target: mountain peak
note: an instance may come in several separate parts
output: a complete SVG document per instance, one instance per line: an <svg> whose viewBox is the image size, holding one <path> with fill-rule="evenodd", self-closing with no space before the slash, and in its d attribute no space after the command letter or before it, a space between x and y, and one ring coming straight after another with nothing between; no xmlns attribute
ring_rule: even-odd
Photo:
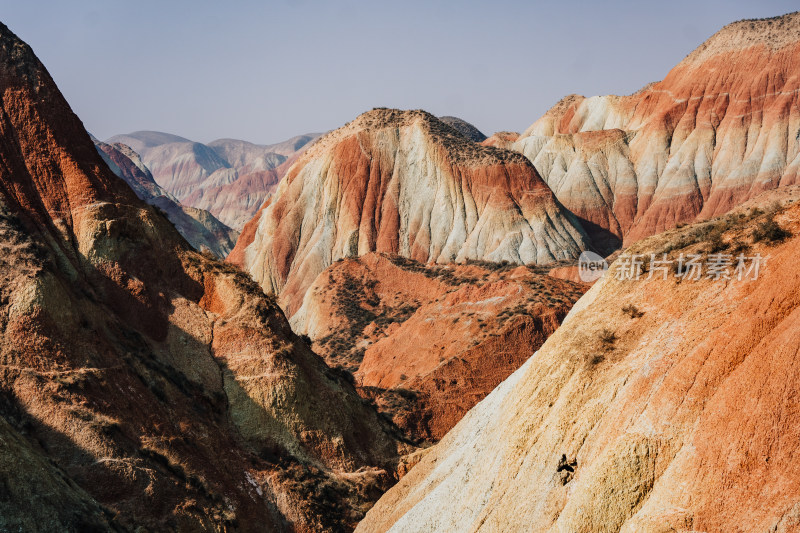
<svg viewBox="0 0 800 533"><path fill-rule="evenodd" d="M292 166L267 207L259 213L256 232L244 231L242 236L252 242L237 242L238 256L244 255L244 266L266 290L280 293L290 315L297 310L307 289L321 271L340 258L353 257L374 251L397 254L425 263L440 263L478 259L493 261L506 260L516 264L547 263L578 255L586 243L578 221L561 207L527 158L521 154L474 143L426 111L378 108L362 114L353 121L321 138Z"/></svg>
<svg viewBox="0 0 800 533"><path fill-rule="evenodd" d="M352 135L369 133L387 129L400 129L408 127L419 127L433 142L442 147L452 163L465 166L488 165L510 163L530 165L529 161L518 153L489 146L482 146L472 141L450 125L428 112L420 109L406 110L387 108L375 108L362 114L344 126L321 137L304 155L303 159L315 157L343 139Z"/></svg>
<svg viewBox="0 0 800 533"><path fill-rule="evenodd" d="M717 54L748 48L753 46L762 45L773 51L798 43L800 39L800 11L774 17L757 19L745 19L726 25L688 55L684 61L695 63L702 62Z"/></svg>

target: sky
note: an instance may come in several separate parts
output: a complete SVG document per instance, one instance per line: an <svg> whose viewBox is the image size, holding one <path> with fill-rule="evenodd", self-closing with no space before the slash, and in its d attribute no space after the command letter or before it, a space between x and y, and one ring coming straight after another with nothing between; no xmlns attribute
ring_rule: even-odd
<svg viewBox="0 0 800 533"><path fill-rule="evenodd" d="M472 123L488 135L499 130L522 131L566 94L629 94L662 77L687 54L725 24L745 18L771 17L799 9L796 1L769 0L553 2L494 1L461 2L401 0L321 2L310 0L272 2L240 1L75 0L71 1L0 0L0 20L33 48L89 131L101 139L138 130L166 131L202 142L227 137L265 144L278 142L298 134L335 129L373 107L421 108L438 115L456 115Z"/></svg>

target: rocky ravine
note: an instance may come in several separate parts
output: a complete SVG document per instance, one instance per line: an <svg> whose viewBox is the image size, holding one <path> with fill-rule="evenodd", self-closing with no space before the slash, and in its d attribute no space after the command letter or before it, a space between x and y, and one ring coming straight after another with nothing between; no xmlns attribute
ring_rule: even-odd
<svg viewBox="0 0 800 533"><path fill-rule="evenodd" d="M661 82L653 83L631 96L567 96L530 127L511 147L527 156L564 205L589 223L584 225L597 244L606 251L673 227L678 223L719 215L765 190L800 183L800 12L770 19L741 21L726 26L679 63Z"/></svg>
<svg viewBox="0 0 800 533"><path fill-rule="evenodd" d="M375 400L381 412L386 413L414 441L438 441L473 406L518 368L556 329L571 307L587 287L538 274L528 267L509 264L427 265L399 256L371 253L359 258L339 261L321 273L309 290L292 323L294 331L309 335L314 350L332 366L341 367L354 374L356 386L362 396Z"/></svg>
<svg viewBox="0 0 800 533"><path fill-rule="evenodd" d="M356 531L568 531L572 532L795 531L800 527L800 467L796 461L800 440L800 284L797 263L800 251L800 203L774 215L748 211L652 237L633 245L618 261L639 253L668 253L670 258L695 252L707 260L710 253L770 256L756 280L739 280L730 268L731 280L679 279L671 269L666 277L654 269L637 281L605 276L576 304L562 325L524 365L479 404L394 487L369 512ZM782 242L770 242L783 238L787 230L795 235Z"/></svg>
<svg viewBox="0 0 800 533"><path fill-rule="evenodd" d="M204 144L170 134L150 131L142 131L113 137L107 142L126 144L138 152L158 183L185 205L207 210L224 223L237 230L241 230L244 224L249 221L273 191L291 164L288 160L292 160L320 135L315 133L298 136L275 145L259 145L236 139L221 139Z"/></svg>
<svg viewBox="0 0 800 533"><path fill-rule="evenodd" d="M281 301L290 316L298 310L306 291L320 273L338 259L376 252L392 253L423 262L444 263L474 259L520 263L546 263L577 256L588 244L577 220L561 206L527 159L516 153L475 144L426 112L377 109L363 114L349 124L322 137L294 163L268 205L261 211L254 230L244 231L234 251L246 270L268 291L280 294Z"/></svg>
<svg viewBox="0 0 800 533"><path fill-rule="evenodd" d="M192 251L167 220L135 195L104 163L86 132L33 52L4 26L0 25L0 324L0 483L0 529L33 531L168 530L316 531L350 529L393 479L398 454L407 451L388 424L292 332L282 311L244 273Z"/></svg>
<svg viewBox="0 0 800 533"><path fill-rule="evenodd" d="M156 183L152 175L136 152L126 145L119 143L110 145L93 138L95 145L109 168L132 188L139 198L161 209L183 237L198 251L207 250L222 259L228 255L235 245L238 233L221 222L207 211L183 205L174 197Z"/></svg>

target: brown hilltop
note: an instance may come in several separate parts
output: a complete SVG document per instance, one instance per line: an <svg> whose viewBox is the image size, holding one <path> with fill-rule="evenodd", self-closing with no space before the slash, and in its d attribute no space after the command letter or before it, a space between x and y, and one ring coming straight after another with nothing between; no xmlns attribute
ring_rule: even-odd
<svg viewBox="0 0 800 533"><path fill-rule="evenodd" d="M440 116L438 119L452 128L468 139L480 143L486 140L486 136L472 124L460 118L452 116Z"/></svg>
<svg viewBox="0 0 800 533"><path fill-rule="evenodd" d="M396 254L423 262L445 263L470 259L508 261L519 264L546 263L577 255L585 244L584 235L572 215L562 208L526 158L516 153L474 143L428 113L418 110L374 109L341 128L323 136L293 164L269 204L259 215L255 233L245 232L234 258L268 291L277 293L290 316L298 309L308 287L324 269L338 259L359 256L373 251Z"/></svg>
<svg viewBox="0 0 800 533"><path fill-rule="evenodd" d="M0 486L9 487L0 503L0 530L242 530L313 531L351 528L381 491L393 482L398 453L406 450L388 424L292 332L282 311L244 273L194 252L163 216L138 198L105 164L80 123L31 49L0 24L0 329Z"/></svg>

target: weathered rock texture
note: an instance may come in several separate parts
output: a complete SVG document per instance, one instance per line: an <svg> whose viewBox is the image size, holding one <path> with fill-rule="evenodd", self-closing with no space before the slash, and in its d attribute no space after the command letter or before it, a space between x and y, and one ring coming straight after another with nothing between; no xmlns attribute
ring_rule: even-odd
<svg viewBox="0 0 800 533"><path fill-rule="evenodd" d="M380 492L390 484L399 446L389 427L349 384L336 375L294 335L281 311L244 273L192 251L166 219L140 199L104 163L86 132L33 52L4 26L0 25L0 404L0 529L17 531L178 530L315 531L350 528Z"/></svg>
<svg viewBox="0 0 800 533"><path fill-rule="evenodd" d="M585 235L574 217L560 205L525 156L485 146L469 141L427 112L376 109L359 116L355 121L321 138L299 158L282 181L270 204L261 212L254 235L247 232L240 239L244 268L268 291L278 293L290 316L299 308L306 290L322 271L338 259L362 255L373 251L398 254L422 262L444 263L474 259L523 263L544 263L575 256L586 246Z"/></svg>
<svg viewBox="0 0 800 533"><path fill-rule="evenodd" d="M291 163L285 164L287 160L302 152L319 134L302 135L274 145L259 145L235 139L221 139L204 144L161 132L143 131L111 137L108 143L124 143L140 154L144 162L152 172L156 181L185 205L206 210L234 229L241 230L244 224L249 221L273 191Z"/></svg>
<svg viewBox="0 0 800 533"><path fill-rule="evenodd" d="M649 85L631 96L566 97L538 120L511 146L532 160L536 168L564 205L587 221L586 229L604 251L654 234L680 223L718 215L768 189L800 183L800 12L770 19L741 21L726 26L679 63L662 81Z"/></svg>
<svg viewBox="0 0 800 533"><path fill-rule="evenodd" d="M139 198L161 209L183 237L198 251L208 250L220 258L225 258L233 248L238 237L238 233L221 222L207 211L183 205L173 196L157 184L137 153L126 145L119 143L112 145L93 139L95 145L109 168L132 188Z"/></svg>
<svg viewBox="0 0 800 533"><path fill-rule="evenodd" d="M589 290L537 353L475 408L369 511L356 531L568 531L573 532L796 531L800 524L800 467L796 460L800 439L800 279L796 263L800 253L800 204L773 217L780 227L796 236L781 244L751 243L753 234L771 215L738 215L670 232L637 243L624 255L643 253L699 253L707 258L709 247L727 253L770 256L757 280L680 280L672 273L635 281L606 276Z"/></svg>
<svg viewBox="0 0 800 533"><path fill-rule="evenodd" d="M371 253L356 259L339 261L321 273L309 290L292 324L295 331L310 336L314 350L332 366L339 366L354 374L357 387L362 395L375 401L412 440L438 441L472 407L521 365L557 327L586 286L554 279L534 272L529 268L507 264L425 265L402 257Z"/></svg>

